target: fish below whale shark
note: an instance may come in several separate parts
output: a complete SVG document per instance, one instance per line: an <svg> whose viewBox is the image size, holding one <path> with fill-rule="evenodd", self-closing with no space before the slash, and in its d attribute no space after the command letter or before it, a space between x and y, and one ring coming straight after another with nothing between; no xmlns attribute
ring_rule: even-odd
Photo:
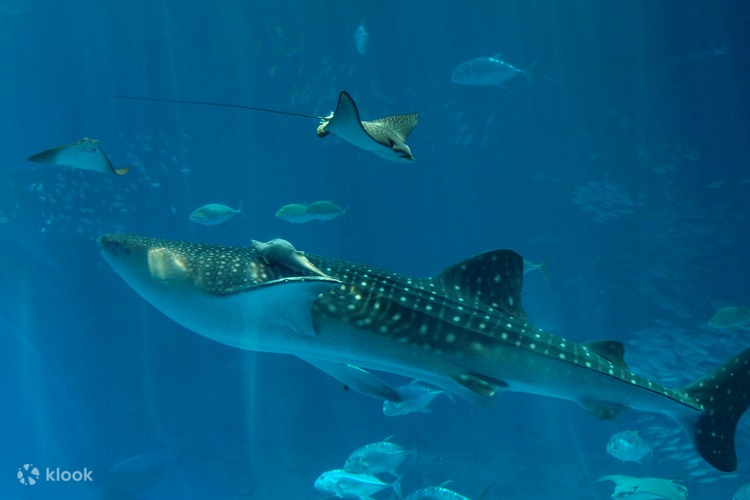
<svg viewBox="0 0 750 500"><path fill-rule="evenodd" d="M602 340L576 344L530 325L521 303L523 259L511 250L488 251L451 266L433 277L411 278L391 271L305 253L310 262L325 274L321 276L299 266L288 266L268 258L252 246L238 247L200 244L123 234L110 234L99 237L99 245L104 258L126 282L155 307L181 325L208 338L241 349L294 355L325 371L351 389L387 401L400 401L399 392L369 370L386 372L421 380L480 404L506 390L531 393L575 401L598 418L611 419L627 408L668 415L682 426L705 461L720 471L736 470L735 428L750 403L750 348L742 352L703 377L683 388L669 388L630 371L624 361L624 346L618 341Z"/></svg>

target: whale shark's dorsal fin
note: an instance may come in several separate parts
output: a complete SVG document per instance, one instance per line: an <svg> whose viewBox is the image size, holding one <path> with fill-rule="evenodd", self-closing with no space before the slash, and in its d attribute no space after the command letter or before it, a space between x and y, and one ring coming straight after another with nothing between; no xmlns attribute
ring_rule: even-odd
<svg viewBox="0 0 750 500"><path fill-rule="evenodd" d="M330 117L326 117L318 128L317 132L319 137L324 137L331 133L360 148L371 152L387 160L399 162L415 161L406 141L410 133L417 124L419 118L418 113L388 116L371 121L362 121L359 114L357 107L352 98L345 90L340 93L336 110Z"/></svg>
<svg viewBox="0 0 750 500"><path fill-rule="evenodd" d="M466 298L472 298L477 301L502 311L511 316L523 320L527 317L521 302L521 292L523 276L523 260L519 254L510 250L497 250L480 254L476 256L449 267L431 279L444 284L448 290L459 292Z"/></svg>

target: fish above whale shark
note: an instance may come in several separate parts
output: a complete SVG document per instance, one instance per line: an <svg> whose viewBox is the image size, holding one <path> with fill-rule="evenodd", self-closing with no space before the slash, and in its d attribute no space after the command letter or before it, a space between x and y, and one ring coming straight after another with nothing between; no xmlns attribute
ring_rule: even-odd
<svg viewBox="0 0 750 500"><path fill-rule="evenodd" d="M750 404L750 348L743 351L697 381L680 388L670 388L630 371L624 361L624 346L618 341L601 340L577 344L532 326L521 305L523 258L512 250L491 250L453 265L433 277L415 278L373 267L305 253L310 263L325 275L320 275L302 266L291 266L266 257L256 246L234 247L173 241L126 234L110 234L99 237L101 254L120 276L147 301L182 326L208 338L241 349L294 355L321 369L355 391L387 401L400 401L400 393L371 371L380 371L420 380L480 404L505 391L525 392L574 401L602 420L615 417L627 408L667 415L681 425L704 460L720 471L736 470L735 427Z"/></svg>
<svg viewBox="0 0 750 500"><path fill-rule="evenodd" d="M412 162L416 160L406 142L409 135L418 122L419 114L415 113L387 116L370 121L365 121L360 118L359 111L352 97L345 91L340 91L336 110L328 116L306 114L235 104L185 100L138 97L116 95L115 98L119 99L208 106L233 108L298 117L320 119L320 124L316 131L319 138L332 134L355 146L370 152L390 161L399 162Z"/></svg>

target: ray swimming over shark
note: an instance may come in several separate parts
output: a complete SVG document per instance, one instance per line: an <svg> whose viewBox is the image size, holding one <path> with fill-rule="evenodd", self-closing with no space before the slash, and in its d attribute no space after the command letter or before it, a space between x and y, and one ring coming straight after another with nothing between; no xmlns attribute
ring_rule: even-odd
<svg viewBox="0 0 750 500"><path fill-rule="evenodd" d="M348 143L377 155L387 160L397 162L411 162L415 160L406 141L419 119L418 113L385 116L371 121L361 121L358 109L352 98L346 91L342 91L339 95L336 111L327 116L306 114L236 104L201 101L153 98L118 95L112 96L117 99L222 107L242 109L261 112L317 119L321 121L317 129L318 136L322 138L330 134L336 135Z"/></svg>
<svg viewBox="0 0 750 500"><path fill-rule="evenodd" d="M603 340L576 344L530 325L521 303L523 259L511 250L489 251L461 262L432 277L414 278L372 267L305 253L306 258L326 276L316 275L300 266L288 266L266 258L256 248L207 245L122 234L104 235L98 240L103 257L142 297L179 324L210 339L241 349L294 355L323 370L357 392L393 402L401 399L400 393L370 370L415 378L481 404L506 390L573 400L600 419L613 418L627 408L668 415L683 427L701 456L718 471L736 470L735 429L750 402L750 349L745 350L700 379L682 388L670 388L630 371L624 361L624 347L620 342Z"/></svg>
<svg viewBox="0 0 750 500"><path fill-rule="evenodd" d="M109 159L99 146L99 140L84 138L74 143L55 147L30 156L28 160L33 162L47 164L66 166L79 169L95 171L105 173L114 173L118 175L125 175L131 169L128 167L117 169L113 166Z"/></svg>

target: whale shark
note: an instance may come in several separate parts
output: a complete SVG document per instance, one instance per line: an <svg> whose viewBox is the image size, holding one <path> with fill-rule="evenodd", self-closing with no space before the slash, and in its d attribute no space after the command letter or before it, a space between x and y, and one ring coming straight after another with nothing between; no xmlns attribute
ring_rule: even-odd
<svg viewBox="0 0 750 500"><path fill-rule="evenodd" d="M667 415L681 425L704 460L720 471L736 470L735 429L750 403L750 348L684 388L671 388L629 370L625 362L623 344L613 340L597 340L579 344L532 326L521 304L523 257L511 250L492 250L454 264L434 276L417 278L374 267L306 253L307 259L325 275L318 275L302 266L290 266L265 257L255 246L240 247L174 241L129 234L107 234L98 239L101 254L126 283L160 311L189 330L235 348L293 355L323 370L354 391L386 401L401 401L402 395L374 372L383 372L420 380L482 405L508 390L574 401L600 419L612 419L628 408Z"/></svg>

